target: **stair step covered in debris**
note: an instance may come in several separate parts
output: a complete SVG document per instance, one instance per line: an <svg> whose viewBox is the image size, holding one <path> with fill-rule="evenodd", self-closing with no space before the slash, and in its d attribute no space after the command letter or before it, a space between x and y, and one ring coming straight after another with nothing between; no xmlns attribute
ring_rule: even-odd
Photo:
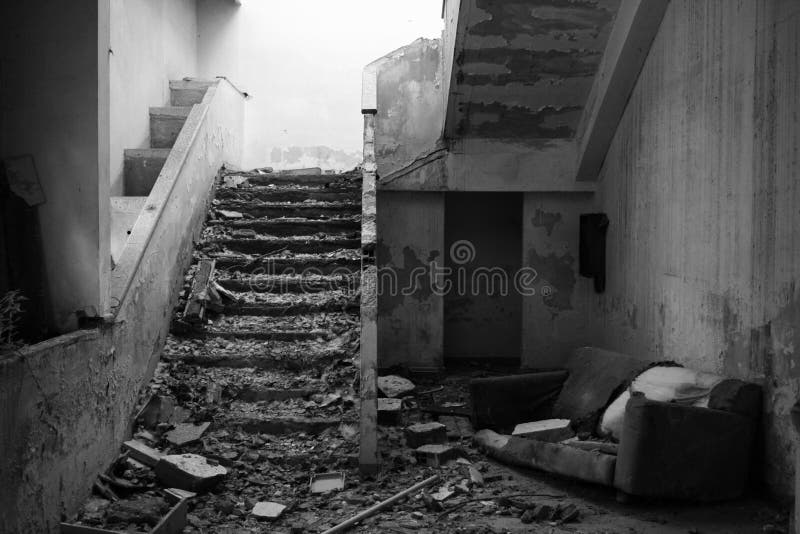
<svg viewBox="0 0 800 534"><path fill-rule="evenodd" d="M254 234L259 234L277 236L312 235L320 233L331 234L357 234L360 230L360 217L336 217L321 219L291 218L268 219L246 219L229 221L219 220L209 222L209 229L218 232L223 232L236 237L252 236Z"/></svg>
<svg viewBox="0 0 800 534"><path fill-rule="evenodd" d="M246 189L222 187L217 190L216 198L228 200L271 202L295 202L316 201L328 202L345 201L358 201L361 195L361 190L354 188L328 188L323 185L314 187L310 186L296 187L283 186L257 186Z"/></svg>
<svg viewBox="0 0 800 534"><path fill-rule="evenodd" d="M231 272L269 274L284 273L313 272L319 274L335 274L343 272L358 272L361 264L360 250L340 250L326 255L296 254L292 253L256 256L244 254L220 253L209 254L215 258L218 269Z"/></svg>
<svg viewBox="0 0 800 534"><path fill-rule="evenodd" d="M217 211L217 218L222 220L227 219L262 218L266 217L275 218L285 217L312 218L317 219L348 215L352 216L360 214L361 210L360 203L344 201L326 202L287 203L273 202L257 202L237 200L214 200L214 206Z"/></svg>

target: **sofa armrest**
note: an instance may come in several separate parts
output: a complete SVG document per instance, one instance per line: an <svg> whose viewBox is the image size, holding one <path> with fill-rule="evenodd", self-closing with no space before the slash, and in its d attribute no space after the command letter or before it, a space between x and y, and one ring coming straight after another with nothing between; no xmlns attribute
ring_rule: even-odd
<svg viewBox="0 0 800 534"><path fill-rule="evenodd" d="M649 400L640 394L631 397L627 404L615 471L615 486L623 492L637 496L715 501L738 497L744 492L750 470L751 456L757 422L754 418L726 411L688 406Z"/></svg>
<svg viewBox="0 0 800 534"><path fill-rule="evenodd" d="M476 429L488 428L498 430L508 430L518 423L527 422L550 418L553 403L558 395L568 375L566 370L474 379L469 383L472 403L473 425Z"/></svg>

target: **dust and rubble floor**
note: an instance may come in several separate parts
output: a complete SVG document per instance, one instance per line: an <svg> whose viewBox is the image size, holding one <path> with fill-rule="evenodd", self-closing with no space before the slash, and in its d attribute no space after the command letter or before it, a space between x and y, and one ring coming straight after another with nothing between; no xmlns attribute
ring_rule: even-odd
<svg viewBox="0 0 800 534"><path fill-rule="evenodd" d="M379 475L363 480L358 473L358 392L360 232L360 178L358 174L293 176L254 171L221 177L195 255L156 374L143 398L132 441L127 443L118 459L95 483L94 492L71 523L118 532L185 532L189 533L322 532L437 473L438 482L351 527L352 532L429 532L728 533L785 532L786 514L771 504L753 499L714 505L687 505L683 503L618 504L611 490L532 471L510 468L489 460L472 446L467 380L492 372L480 367L449 369L446 376L415 379L415 389L404 395L399 411L384 412L378 435L382 461ZM434 421L444 423L452 454L438 462L418 456L408 445L403 429L409 425ZM199 322L184 316L201 261L215 260ZM203 465L189 474L161 467L179 456ZM186 504L184 525L164 521L176 502Z"/></svg>

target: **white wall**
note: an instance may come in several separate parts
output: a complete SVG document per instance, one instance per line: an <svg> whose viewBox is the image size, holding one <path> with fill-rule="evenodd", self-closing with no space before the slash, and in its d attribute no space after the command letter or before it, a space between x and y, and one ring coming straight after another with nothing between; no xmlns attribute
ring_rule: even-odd
<svg viewBox="0 0 800 534"><path fill-rule="evenodd" d="M254 95L247 106L244 167L267 166L287 168L319 165L325 168L351 168L361 160L363 121L360 113L361 77L363 66L420 37L440 37L443 24L441 17L441 2L434 0L406 0L399 2L384 0L349 0L345 2L310 0L287 2L269 2L261 0L244 0L234 21L222 20L230 11L230 5L220 0L200 0L200 21L201 77L224 75Z"/></svg>
<svg viewBox="0 0 800 534"><path fill-rule="evenodd" d="M168 80L197 75L198 53L196 0L111 0L110 90L111 106L110 151L111 195L123 195L123 151L127 148L149 148L149 107L169 105Z"/></svg>

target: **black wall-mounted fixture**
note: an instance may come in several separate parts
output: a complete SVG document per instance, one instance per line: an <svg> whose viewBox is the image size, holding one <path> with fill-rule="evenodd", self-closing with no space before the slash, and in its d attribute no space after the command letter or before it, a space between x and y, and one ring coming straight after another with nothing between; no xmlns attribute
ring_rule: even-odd
<svg viewBox="0 0 800 534"><path fill-rule="evenodd" d="M597 293L603 293L605 289L606 275L606 238L609 222L607 215L603 213L580 214L579 257L579 275L594 279L594 288Z"/></svg>

